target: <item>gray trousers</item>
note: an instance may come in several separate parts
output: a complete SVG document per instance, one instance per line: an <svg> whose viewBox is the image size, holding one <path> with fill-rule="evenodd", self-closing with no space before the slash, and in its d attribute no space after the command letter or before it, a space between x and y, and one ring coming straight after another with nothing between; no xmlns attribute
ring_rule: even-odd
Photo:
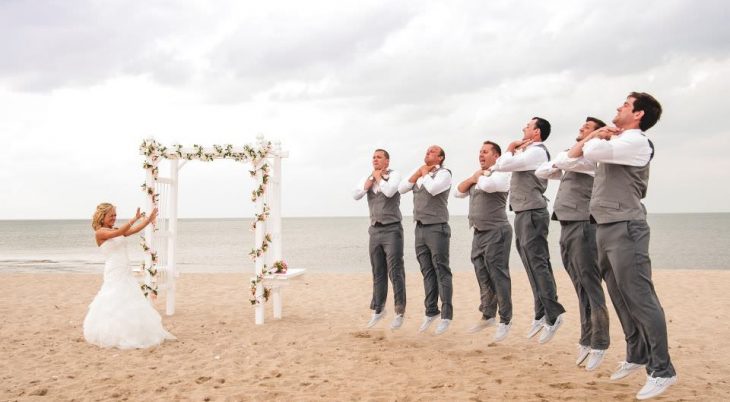
<svg viewBox="0 0 730 402"><path fill-rule="evenodd" d="M417 223L415 230L415 249L421 272L423 276L425 296L424 304L426 310L425 315L430 317L440 314L442 319L452 319L453 314L452 297L453 290L452 279L452 273L449 266L449 252L451 231L448 223L425 225ZM438 297L441 297L441 311L438 310Z"/></svg>
<svg viewBox="0 0 730 402"><path fill-rule="evenodd" d="M668 345L667 330L664 312L656 294L651 277L651 264L648 251L649 247L650 230L646 220L637 220L598 225L597 232L598 254L598 263L607 285L608 291L622 326L627 346L627 362L645 364L647 373L655 377L670 377L676 374L668 353Z"/></svg>
<svg viewBox="0 0 730 402"><path fill-rule="evenodd" d="M610 343L608 310L602 285L602 279L597 262L596 226L588 221L570 221L561 223L560 247L563 264L570 277L577 294L581 325L581 332L579 344L594 349L607 349Z"/></svg>
<svg viewBox="0 0 730 402"><path fill-rule="evenodd" d="M549 218L547 208L517 212L515 218L514 225L516 241L516 248L525 267L532 290L534 299L535 320L545 317L547 324L552 325L560 314L566 311L558 301L555 282L551 265L547 241Z"/></svg>
<svg viewBox="0 0 730 402"><path fill-rule="evenodd" d="M369 243L369 251L373 277L373 293L370 308L377 313L381 312L385 306L388 290L388 278L389 276L393 289L396 314L404 314L406 305L406 299L405 278L403 257L404 253L403 228L400 222L383 226L370 226L368 230L370 236Z"/></svg>
<svg viewBox="0 0 730 402"><path fill-rule="evenodd" d="M479 309L486 320L495 317L499 307L500 322L506 324L510 322L512 318L511 282L509 270L509 257L512 240L512 228L508 223L501 227L483 231L475 230L472 245L471 258L480 290L480 304Z"/></svg>

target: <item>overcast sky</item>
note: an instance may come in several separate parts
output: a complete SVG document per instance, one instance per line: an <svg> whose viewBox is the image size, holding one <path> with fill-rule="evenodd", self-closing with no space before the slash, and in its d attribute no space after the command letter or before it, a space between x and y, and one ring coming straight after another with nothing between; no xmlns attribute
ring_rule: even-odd
<svg viewBox="0 0 730 402"><path fill-rule="evenodd" d="M546 144L553 154L570 146L587 114L610 121L630 90L651 92L665 107L661 121L647 133L657 146L646 203L650 212L730 212L730 131L726 117L730 84L730 4L726 1L480 1L257 1L0 1L0 219L89 218L98 202L109 201L118 205L120 215L127 216L145 200L139 186L145 178L138 146L148 136L166 144L243 144L253 142L258 133L281 142L291 155L284 163L284 216L350 216L367 214L365 202L350 198L355 182L369 173L372 151L379 146L391 151L391 167L407 173L421 164L427 146L437 144L444 148L456 182L478 169L478 148L488 138L504 146L521 136L521 128L534 115L550 120L554 130ZM248 194L253 187L247 167L233 161L189 162L180 173L180 217L249 217L253 211ZM466 214L467 201L450 198L451 214ZM412 214L411 194L402 197L403 213ZM552 181L547 195L552 199L559 183Z"/></svg>

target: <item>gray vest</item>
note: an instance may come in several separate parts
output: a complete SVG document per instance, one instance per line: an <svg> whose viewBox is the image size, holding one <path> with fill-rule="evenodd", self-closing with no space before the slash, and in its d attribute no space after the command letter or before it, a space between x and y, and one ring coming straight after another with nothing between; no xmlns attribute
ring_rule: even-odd
<svg viewBox="0 0 730 402"><path fill-rule="evenodd" d="M369 208L371 225L378 223L385 225L402 221L401 211L399 207L400 201L400 193L396 192L392 197L386 197L382 192L374 193L371 188L367 193L367 199Z"/></svg>
<svg viewBox="0 0 730 402"><path fill-rule="evenodd" d="M592 176L587 174L565 171L562 177L553 208L554 210L552 217L553 220L566 221L586 221L590 219L589 206L594 180Z"/></svg>
<svg viewBox="0 0 730 402"><path fill-rule="evenodd" d="M508 223L506 212L506 203L509 192L496 192L490 193L479 190L476 186L472 186L469 193L470 196L468 217L470 226L482 231L501 227Z"/></svg>
<svg viewBox="0 0 730 402"><path fill-rule="evenodd" d="M650 161L645 166L639 167L624 165L604 163L599 162L593 187L593 195L590 202L590 212L592 220L599 224L610 223L633 220L646 220L646 210L641 201L647 194ZM653 149L653 144L649 141L652 151L652 159L654 154Z"/></svg>
<svg viewBox="0 0 730 402"><path fill-rule="evenodd" d="M449 219L448 206L448 202L449 188L436 196L431 195L423 186L414 185L413 189L414 215L414 220L426 224L446 223ZM440 168L437 172L443 169L451 173L448 169Z"/></svg>
<svg viewBox="0 0 730 402"><path fill-rule="evenodd" d="M512 172L509 197L510 209L516 212L535 209L546 208L547 204L546 199L543 195L547 188L548 180L538 178L535 174L535 170L530 171ZM550 155L546 147L542 143L534 145L544 149L550 161Z"/></svg>

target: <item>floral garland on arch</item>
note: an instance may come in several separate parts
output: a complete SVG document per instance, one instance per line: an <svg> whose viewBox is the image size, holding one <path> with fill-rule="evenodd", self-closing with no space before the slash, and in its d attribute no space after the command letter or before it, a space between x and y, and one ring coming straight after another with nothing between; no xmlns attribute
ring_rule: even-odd
<svg viewBox="0 0 730 402"><path fill-rule="evenodd" d="M212 145L213 152L206 152L204 147L194 144L192 152L183 150L182 145L176 144L168 148L151 139L146 139L140 146L140 151L146 158L143 164L143 168L152 175L153 183L144 182L141 186L142 190L150 198L153 208L158 208L159 193L156 193L154 183L158 179L159 170L157 166L160 160L165 159L196 160L208 162L217 159L232 159L238 162L250 162L254 168L248 172L255 178L261 172L261 180L251 194L251 199L254 203L265 194L269 180L270 167L264 160L270 156L272 145L270 141L260 141L258 149L249 145L243 145L243 152L234 152L234 145ZM148 245L146 239L142 235L142 247L151 262L149 266L143 261L142 270L148 273L151 279L150 285L144 284L140 286L146 297L151 293L156 296L158 294L157 277L158 272L156 267L158 259L156 251ZM264 295L256 298L256 288L266 274L286 272L286 263L282 261L276 261L272 267L268 267L264 264L262 272L251 280L252 295L250 299L251 304L259 304L268 300L270 293L270 288L264 288ZM267 232L261 245L249 253L253 261L263 257L272 241L271 235ZM255 214L255 218L250 229L254 232L258 222L264 222L269 216L270 209L265 202L260 213ZM159 230L153 221L153 231Z"/></svg>
<svg viewBox="0 0 730 402"><path fill-rule="evenodd" d="M271 268L264 264L262 273L251 279L250 296L249 300L253 306L269 300L271 289L270 287L264 287L264 291L261 296L257 297L256 294L258 284L263 281L266 275L277 274L285 274L287 271L287 265L285 261L282 260L273 262ZM254 249L250 254L254 260L259 257L256 256L261 249ZM264 241L261 248L268 247L268 243L270 239Z"/></svg>

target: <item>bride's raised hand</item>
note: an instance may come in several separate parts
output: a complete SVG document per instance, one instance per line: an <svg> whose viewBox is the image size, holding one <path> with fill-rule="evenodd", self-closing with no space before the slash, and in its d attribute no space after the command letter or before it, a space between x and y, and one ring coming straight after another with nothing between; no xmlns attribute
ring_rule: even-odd
<svg viewBox="0 0 730 402"><path fill-rule="evenodd" d="M136 211L135 217L134 221L139 220L142 216L142 214L139 207L138 207Z"/></svg>

